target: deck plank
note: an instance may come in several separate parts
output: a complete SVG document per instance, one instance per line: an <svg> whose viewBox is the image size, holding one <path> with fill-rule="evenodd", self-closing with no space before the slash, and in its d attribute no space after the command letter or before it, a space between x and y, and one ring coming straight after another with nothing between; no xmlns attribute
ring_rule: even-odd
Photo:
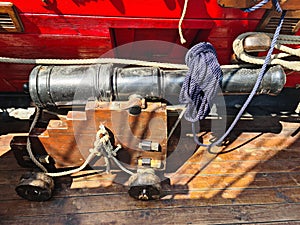
<svg viewBox="0 0 300 225"><path fill-rule="evenodd" d="M37 224L71 224L195 224L251 224L255 223L284 225L289 224L300 224L300 175L299 158L300 144L299 123L281 121L282 129L280 133L242 132L223 150L223 154L213 155L200 148L187 160L178 163L176 171L170 169L166 175L171 183L163 185L164 193L163 198L158 201L143 202L134 200L128 196L126 187L119 183L115 182L113 176L97 174L89 176L66 177L57 179L53 198L45 202L30 202L19 197L14 190L20 176L31 169L19 167L9 147L10 140L14 135L0 135L0 224ZM203 139L211 138L209 132ZM172 166L171 160L167 162Z"/></svg>
<svg viewBox="0 0 300 225"><path fill-rule="evenodd" d="M295 212L300 211L300 204L269 204L267 205L231 206L186 206L175 206L163 208L157 208L149 209L148 207L125 210L113 211L108 210L101 212L90 212L85 213L81 212L70 214L59 213L54 217L48 214L46 215L42 214L35 216L35 220L48 225L50 220L52 224L140 224L144 223L159 224L231 224L264 223L275 224L278 222L289 222L293 224L300 221L300 214ZM8 224L32 224L34 223L30 217L15 215L10 218L3 218L1 222ZM63 204L58 207L64 208Z"/></svg>

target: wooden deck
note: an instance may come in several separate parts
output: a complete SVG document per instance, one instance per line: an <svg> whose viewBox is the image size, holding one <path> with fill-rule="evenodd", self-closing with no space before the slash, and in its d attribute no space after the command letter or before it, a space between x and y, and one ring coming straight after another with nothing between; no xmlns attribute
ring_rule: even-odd
<svg viewBox="0 0 300 225"><path fill-rule="evenodd" d="M56 180L56 186L53 198L45 202L32 202L22 199L16 195L14 189L21 175L29 169L19 167L10 149L9 143L14 134L0 135L0 224L283 224L300 224L300 142L299 115L283 117L274 117L268 116L261 116L259 121L241 122L235 131L235 139L223 149L223 153L217 155L208 153L205 149L200 148L174 172L170 172L166 174L170 182L163 186L164 195L161 200L144 202L135 200L128 196L126 187L114 182L114 175L96 174L88 176L63 177ZM205 141L212 134L208 133L203 136ZM267 129L257 129L257 127L267 127Z"/></svg>

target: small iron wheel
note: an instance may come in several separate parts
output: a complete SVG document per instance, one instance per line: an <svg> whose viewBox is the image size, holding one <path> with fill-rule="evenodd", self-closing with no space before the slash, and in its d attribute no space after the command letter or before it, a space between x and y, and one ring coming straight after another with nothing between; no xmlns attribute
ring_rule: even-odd
<svg viewBox="0 0 300 225"><path fill-rule="evenodd" d="M54 188L54 182L52 178L44 173L40 172L36 173L34 172L30 172L21 176L19 183L15 189L18 195L25 199L32 201L45 201L51 198L52 196L52 192Z"/></svg>
<svg viewBox="0 0 300 225"><path fill-rule="evenodd" d="M161 195L161 191L160 178L156 175L154 170L150 168L145 168L147 169L138 169L137 173L133 174L129 179L128 181L129 185L129 189L128 192L130 196L136 199L145 201L159 199Z"/></svg>

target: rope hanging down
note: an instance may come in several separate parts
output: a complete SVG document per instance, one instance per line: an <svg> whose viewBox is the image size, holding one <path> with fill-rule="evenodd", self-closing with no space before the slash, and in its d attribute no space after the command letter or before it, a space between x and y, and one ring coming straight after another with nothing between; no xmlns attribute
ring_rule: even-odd
<svg viewBox="0 0 300 225"><path fill-rule="evenodd" d="M178 25L178 30L180 38L180 40L181 44L187 43L183 35L182 29L182 25L184 18L186 14L188 4L188 0L185 0L184 3L183 9L181 15ZM252 7L248 8L242 11L247 12L252 12L260 8L269 2L271 0L262 0L262 1ZM277 10L276 11L281 13L282 11L278 0L272 0L273 7Z"/></svg>
<svg viewBox="0 0 300 225"><path fill-rule="evenodd" d="M186 13L188 2L188 0L185 0L184 2L184 6L182 12L178 25L178 30L180 38L180 40L181 44L187 43L186 42L186 41L183 35L182 28L182 23L184 19Z"/></svg>
<svg viewBox="0 0 300 225"><path fill-rule="evenodd" d="M223 76L223 74L219 64L216 56L216 52L213 46L210 43L204 42L196 45L190 49L187 53L185 60L187 65L189 69L183 83L179 98L179 101L182 103L187 104L187 108L185 114L185 119L191 122L195 122L199 120L204 119L206 115L210 112L210 104L213 99L216 95Z"/></svg>
<svg viewBox="0 0 300 225"><path fill-rule="evenodd" d="M186 78L183 85L180 95L180 101L183 103L187 103L189 108L190 105L194 106L192 100L195 101L196 108L193 108L192 113L194 115L196 114L195 110L198 109L197 117L192 117L192 120L189 120L189 116L190 115L186 116L187 120L192 121L192 129L194 137L194 140L198 145L207 147L209 152L217 154L219 152L212 152L211 148L218 145L222 143L222 142L232 130L252 100L258 89L263 78L265 74L266 69L269 64L271 60L272 53L275 47L286 13L286 11L283 11L280 20L273 37L271 45L259 74L256 82L251 92L234 120L223 136L216 141L212 143L207 145L200 142L197 137L195 127L196 118L203 119L208 112L206 108L202 109L198 103L200 98L205 105L205 99L203 99L203 91L201 91L202 84L198 83L199 87L194 87L193 90L197 90L198 96L193 96L194 92L190 90L190 89L187 83L189 82L193 85L197 84L194 79L192 80L191 78L197 77L201 78L207 69L207 65L203 67L203 71L200 70L201 66L196 64L195 65L191 64L189 60L186 60L187 65L190 69L189 70ZM191 52L196 52L200 55L202 53L191 49ZM189 58L189 53L188 51L187 58ZM190 113L188 109L186 113ZM188 95L188 93L191 94L193 95Z"/></svg>

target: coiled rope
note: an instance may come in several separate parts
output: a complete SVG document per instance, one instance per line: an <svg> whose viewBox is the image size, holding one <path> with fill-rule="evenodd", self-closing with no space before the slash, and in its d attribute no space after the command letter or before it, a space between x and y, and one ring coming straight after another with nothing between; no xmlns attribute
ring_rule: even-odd
<svg viewBox="0 0 300 225"><path fill-rule="evenodd" d="M216 141L210 144L204 144L199 141L197 135L196 136L195 122L192 122L192 129L194 141L201 146L207 147L210 153L218 154L220 152L212 152L212 147L219 145L225 139L235 126L250 103L256 93L265 74L267 66L268 66L271 60L272 53L275 47L286 13L286 11L282 11L281 9L278 11L282 12L280 20L273 37L270 48L268 52L263 65L261 69L256 82L251 92L232 123L225 133ZM207 67L204 67L204 72L198 69L193 67L193 66L197 65L197 62L193 63L188 63L189 71L187 75L187 79L191 80L191 77L199 77L199 80L201 80L200 75L202 77ZM198 100L195 100L195 109L202 109L201 105ZM189 88L183 87L183 96L192 96L185 90L189 90ZM204 109L200 111L201 115L204 115L208 112L204 110L208 107L205 106ZM199 92L200 97L190 97L190 99L196 98L194 99L202 98L203 92ZM195 90L200 90L200 87L196 87ZM188 102L188 107L192 103ZM190 115L186 116L189 120ZM195 112L192 111L192 114L195 115ZM272 1L274 5L276 1ZM186 113L190 113L187 109ZM192 117L193 120L197 117ZM191 69L189 65L192 65ZM197 58L195 56L195 61ZM193 85L193 82L190 83ZM200 53L200 55L204 55Z"/></svg>
<svg viewBox="0 0 300 225"><path fill-rule="evenodd" d="M211 44L206 42L203 42L198 44L193 47L187 52L185 60L187 65L189 69L186 76L182 86L179 98L180 103L187 104L187 108L184 115L185 119L193 123L203 119L207 116L210 111L210 104L216 95L222 79L223 75L222 71L219 64L216 56L216 52L214 48Z"/></svg>

